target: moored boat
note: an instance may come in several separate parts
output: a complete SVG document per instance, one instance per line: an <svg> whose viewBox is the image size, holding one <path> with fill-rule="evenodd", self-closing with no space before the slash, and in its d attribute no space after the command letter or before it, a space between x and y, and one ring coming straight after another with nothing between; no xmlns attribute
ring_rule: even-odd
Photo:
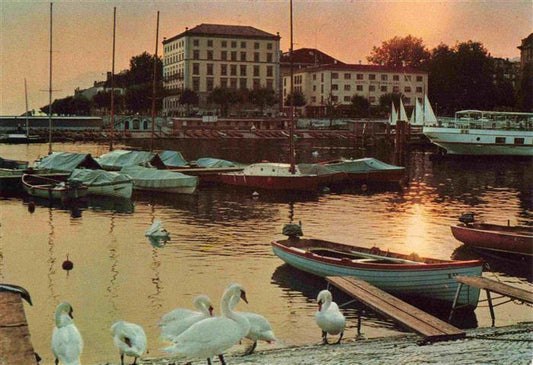
<svg viewBox="0 0 533 365"><path fill-rule="evenodd" d="M100 195L117 197L122 198L131 198L133 187L133 180L130 176L116 172L107 171L99 169L95 170L81 169L75 169L69 177L67 181L77 180L82 182L83 185L88 187L88 195Z"/></svg>
<svg viewBox="0 0 533 365"><path fill-rule="evenodd" d="M88 194L88 187L83 185L78 181L71 181L69 182L56 180L51 178L30 174L22 174L22 181L23 187L27 194L36 197L54 200L65 200L81 198Z"/></svg>
<svg viewBox="0 0 533 365"><path fill-rule="evenodd" d="M336 160L326 161L319 163L330 169L346 173L347 179L350 182L374 182L385 183L390 182L392 183L401 181L405 175L405 168L401 166L390 165L374 158L350 159L341 158Z"/></svg>
<svg viewBox="0 0 533 365"><path fill-rule="evenodd" d="M134 182L133 190L139 190L168 193L193 194L197 188L198 182L198 178L194 176L189 176L181 173L164 170L160 170L153 168L148 168L140 166L130 166L122 168L121 173L131 176Z"/></svg>
<svg viewBox="0 0 533 365"><path fill-rule="evenodd" d="M398 296L427 298L452 304L459 284L453 278L458 275L469 276L480 276L482 272L482 262L478 260L471 260L459 261L422 258L415 254L407 255L381 250L377 247L367 248L338 243L317 239L307 239L292 237L288 239L273 241L272 246L274 254L288 264L298 269L321 277L330 276L352 276L365 281L385 291ZM462 290L458 299L459 304L474 308L478 305L479 289L469 287Z"/></svg>

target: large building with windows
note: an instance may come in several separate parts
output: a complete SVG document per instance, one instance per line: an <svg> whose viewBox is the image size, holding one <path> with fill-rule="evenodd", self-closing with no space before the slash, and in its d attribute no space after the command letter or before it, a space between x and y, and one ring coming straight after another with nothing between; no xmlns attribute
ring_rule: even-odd
<svg viewBox="0 0 533 365"><path fill-rule="evenodd" d="M163 68L164 86L170 95L163 100L163 110L166 115L182 115L186 109L178 103L181 91L185 89L192 89L199 95L200 107L205 107L209 93L216 87L238 89L271 88L278 94L280 89L279 80L280 38L279 33L275 35L249 26L202 24L190 29L186 28L184 32L163 41Z"/></svg>
<svg viewBox="0 0 533 365"><path fill-rule="evenodd" d="M374 65L346 64L330 64L321 66L297 70L294 74L294 92L300 91L308 102L304 113L309 116L323 116L328 102L343 106L351 105L351 98L355 95L359 95L368 99L371 105L378 105L380 96L389 93L403 93L406 106L413 106L417 97L421 101L428 88L428 73L410 68L397 68ZM290 93L290 76L283 77L283 101Z"/></svg>

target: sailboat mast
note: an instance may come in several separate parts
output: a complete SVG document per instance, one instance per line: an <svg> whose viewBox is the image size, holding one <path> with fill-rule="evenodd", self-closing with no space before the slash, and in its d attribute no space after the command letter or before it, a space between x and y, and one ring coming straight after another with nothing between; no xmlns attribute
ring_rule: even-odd
<svg viewBox="0 0 533 365"><path fill-rule="evenodd" d="M115 46L116 24L116 7L114 7L113 24L113 29L112 52L112 61L111 84L111 104L110 127L109 151L113 150L114 126L114 88L115 60Z"/></svg>
<svg viewBox="0 0 533 365"><path fill-rule="evenodd" d="M152 117L151 134L150 147L150 151L153 151L155 129L156 109L156 92L157 70L158 44L159 17L159 11L157 11L156 34L156 39L154 59L153 76L153 84L152 107Z"/></svg>
<svg viewBox="0 0 533 365"><path fill-rule="evenodd" d="M52 28L53 3L50 3L50 28L49 51L50 49L49 56L49 106L48 110L49 120L49 132L48 130L49 149L48 153L51 154L52 152Z"/></svg>
<svg viewBox="0 0 533 365"><path fill-rule="evenodd" d="M289 52L290 62L290 96L291 94L290 103L290 131L289 135L290 141L289 140L290 150L290 169L291 175L295 173L295 160L294 141L294 88L293 83L294 85L293 72L294 74L293 65L293 23L292 4L292 0L290 0L290 48Z"/></svg>
<svg viewBox="0 0 533 365"><path fill-rule="evenodd" d="M26 137L29 138L29 128L28 111L28 103L27 90L27 86L26 79L25 77L24 82L25 95L26 115Z"/></svg>

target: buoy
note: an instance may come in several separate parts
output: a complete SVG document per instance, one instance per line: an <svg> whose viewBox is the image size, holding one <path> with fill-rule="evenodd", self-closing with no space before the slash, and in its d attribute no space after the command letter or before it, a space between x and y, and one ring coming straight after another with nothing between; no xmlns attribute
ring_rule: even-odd
<svg viewBox="0 0 533 365"><path fill-rule="evenodd" d="M69 260L69 257L67 253L66 258L66 259L62 264L62 269L68 272L69 271L73 269L73 262Z"/></svg>
<svg viewBox="0 0 533 365"><path fill-rule="evenodd" d="M255 190L252 194L252 197L257 198L259 197L259 193L256 191Z"/></svg>
<svg viewBox="0 0 533 365"><path fill-rule="evenodd" d="M32 201L31 200L28 204L28 210L30 213L34 213L35 209L35 203Z"/></svg>
<svg viewBox="0 0 533 365"><path fill-rule="evenodd" d="M366 192L368 188L369 187L365 184L362 184L361 186L361 190L364 192Z"/></svg>

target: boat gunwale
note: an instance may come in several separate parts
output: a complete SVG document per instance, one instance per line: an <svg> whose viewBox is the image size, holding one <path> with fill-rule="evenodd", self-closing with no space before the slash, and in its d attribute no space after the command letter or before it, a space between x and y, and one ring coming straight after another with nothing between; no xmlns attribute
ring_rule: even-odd
<svg viewBox="0 0 533 365"><path fill-rule="evenodd" d="M498 235L511 236L516 237L533 239L533 229L525 226L505 226L493 224L481 223L476 223L473 225L458 224L456 225L451 225L452 233L454 229L458 229L471 232L477 232L482 233L486 235ZM531 230L532 231L528 234L527 230ZM513 230L516 228L516 231Z"/></svg>

